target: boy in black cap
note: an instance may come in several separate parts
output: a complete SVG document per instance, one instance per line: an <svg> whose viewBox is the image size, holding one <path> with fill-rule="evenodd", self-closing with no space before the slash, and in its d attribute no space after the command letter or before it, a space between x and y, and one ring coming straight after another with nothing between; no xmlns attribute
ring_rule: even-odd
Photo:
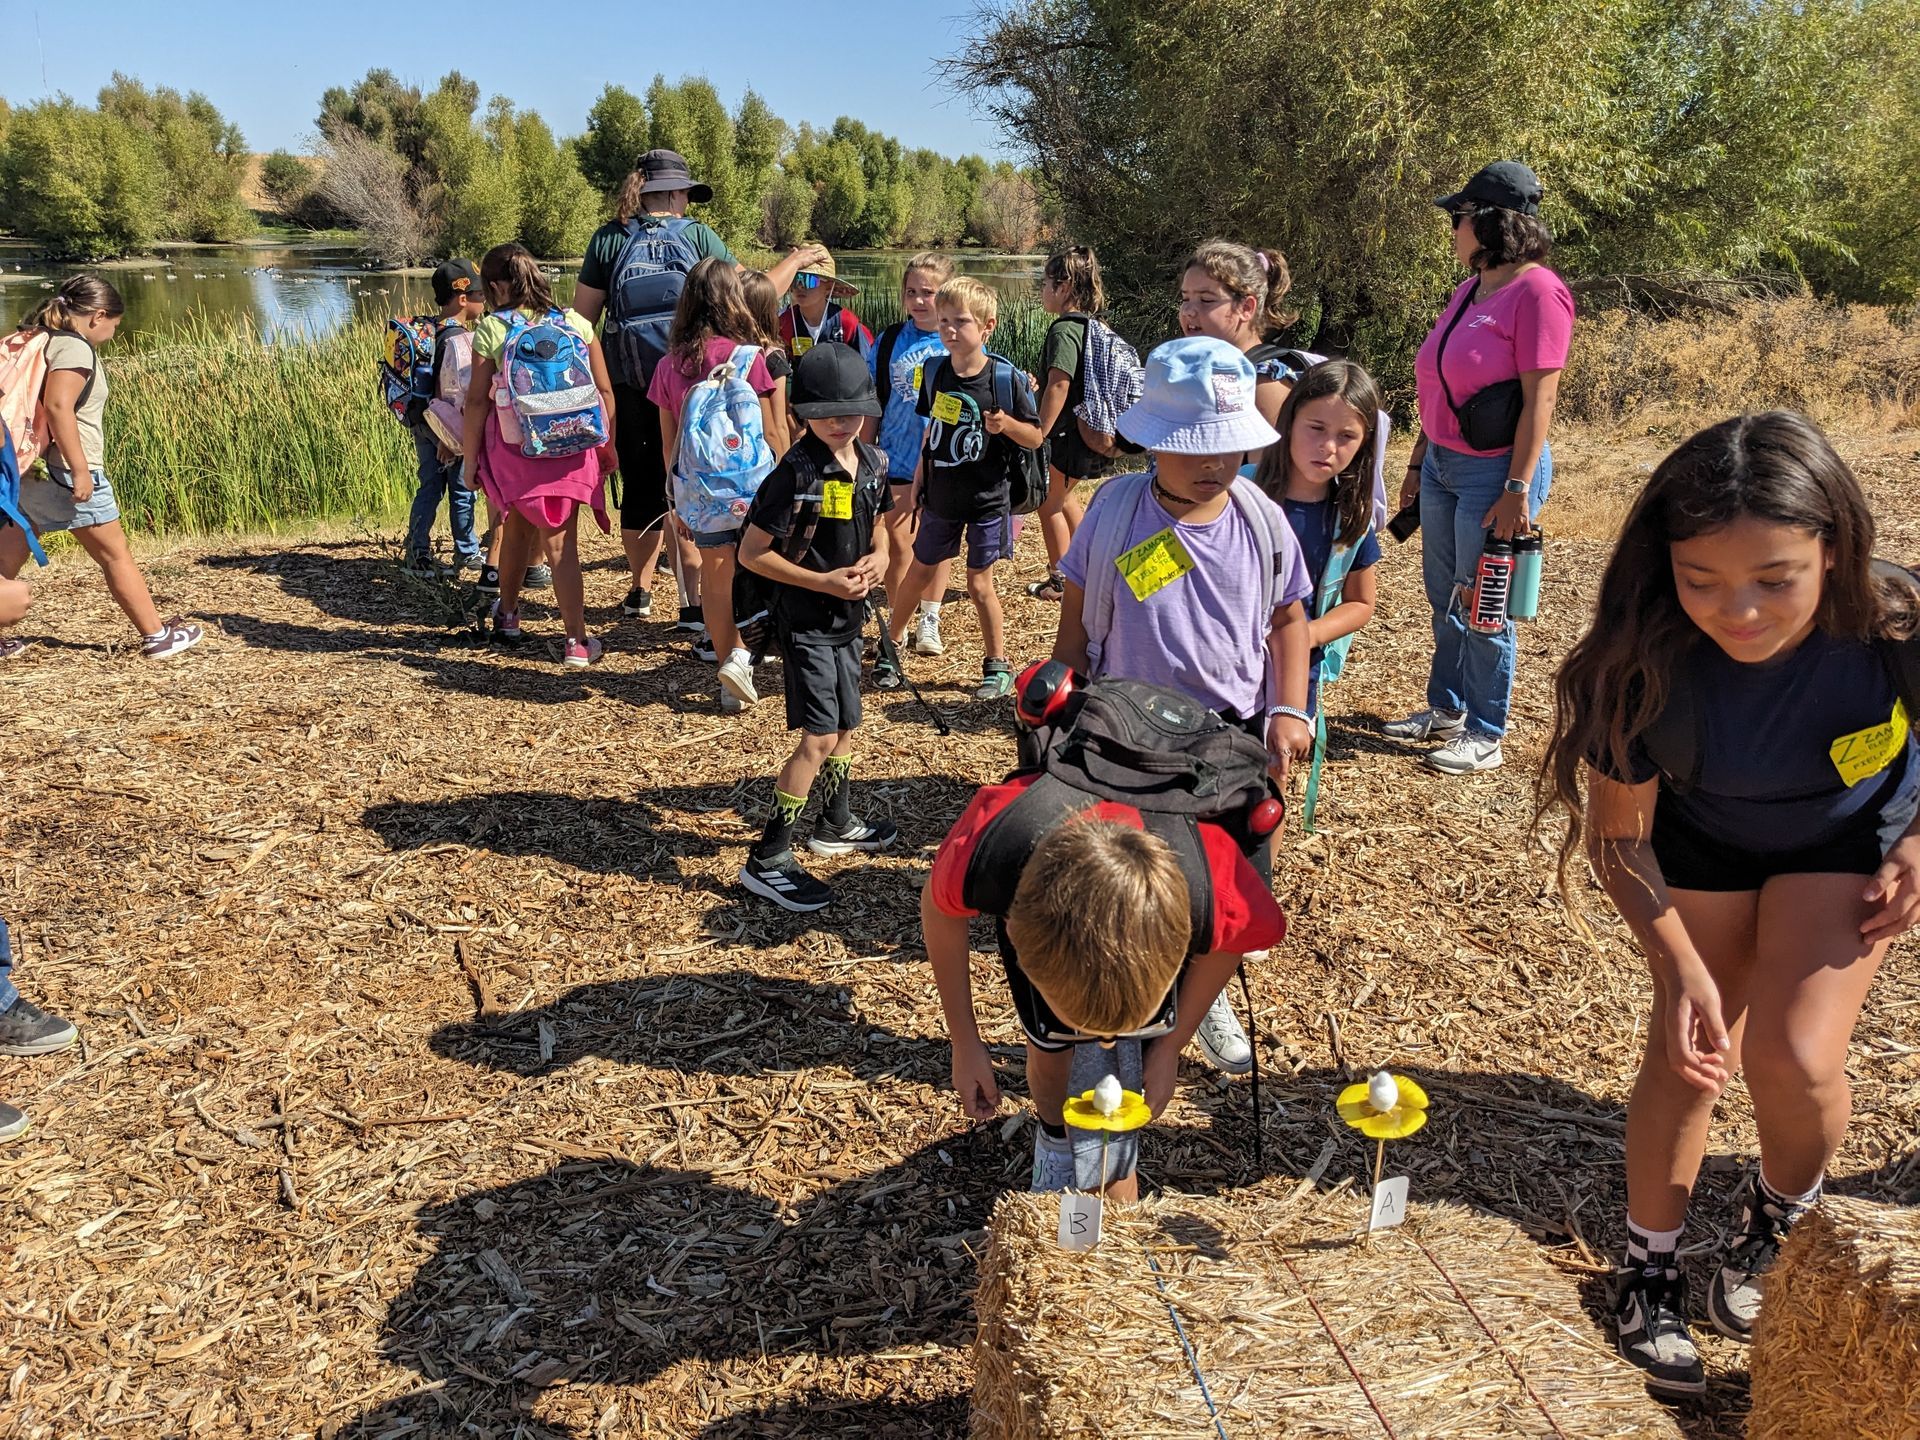
<svg viewBox="0 0 1920 1440"><path fill-rule="evenodd" d="M481 550L474 533L474 493L459 484L461 459L424 414L410 426L416 447L419 483L410 516L406 541L409 568L421 573L434 574L431 533L443 493L447 497L456 564L461 569L481 567ZM485 313L484 291L477 268L471 261L455 258L440 264L430 278L438 310L433 363L435 400L455 398L451 387L458 385L458 398L464 398L465 371L470 362L470 329Z"/></svg>
<svg viewBox="0 0 1920 1440"><path fill-rule="evenodd" d="M857 352L836 341L809 348L796 365L791 400L807 431L760 487L749 512L739 545L739 564L772 582L769 608L785 670L787 725L804 733L774 782L774 812L739 877L747 889L793 912L818 911L832 900L832 888L802 870L793 853L793 835L816 776L822 776L822 811L808 846L816 854L835 855L886 848L898 835L890 821L866 822L850 810L850 779L853 733L861 721L861 641L869 593L886 575L889 537L877 518L892 506L885 455L859 438L863 423L881 413L871 376Z"/></svg>

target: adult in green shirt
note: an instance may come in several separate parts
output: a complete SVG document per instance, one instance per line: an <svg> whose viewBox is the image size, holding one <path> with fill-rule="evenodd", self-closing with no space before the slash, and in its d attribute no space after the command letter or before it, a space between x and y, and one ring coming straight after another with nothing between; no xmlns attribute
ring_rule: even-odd
<svg viewBox="0 0 1920 1440"><path fill-rule="evenodd" d="M614 375L615 443L622 479L620 508L622 540L631 576L631 588L622 605L623 614L639 617L651 614L652 586L663 544L668 504L661 411L645 397L650 376ZM629 241L628 223L636 217L683 218L691 204L711 201L712 187L693 178L685 158L672 150L653 149L640 156L617 196L615 217L597 229L588 244L572 307L594 325L601 323L618 264ZM695 220L680 235L693 263L709 256L740 265L722 238L705 223ZM825 257L827 252L816 244L797 247L767 272L778 293L786 293L800 269ZM701 628L698 593L683 593L678 626L695 632ZM685 592L697 587L698 553L687 553L679 570Z"/></svg>

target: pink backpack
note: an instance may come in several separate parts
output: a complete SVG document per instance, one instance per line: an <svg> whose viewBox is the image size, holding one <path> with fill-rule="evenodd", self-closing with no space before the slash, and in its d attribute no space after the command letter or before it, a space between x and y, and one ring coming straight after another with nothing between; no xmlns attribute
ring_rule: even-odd
<svg viewBox="0 0 1920 1440"><path fill-rule="evenodd" d="M41 326L13 332L0 339L0 418L12 436L22 474L47 450L50 433L42 396L48 373L47 353L52 333Z"/></svg>

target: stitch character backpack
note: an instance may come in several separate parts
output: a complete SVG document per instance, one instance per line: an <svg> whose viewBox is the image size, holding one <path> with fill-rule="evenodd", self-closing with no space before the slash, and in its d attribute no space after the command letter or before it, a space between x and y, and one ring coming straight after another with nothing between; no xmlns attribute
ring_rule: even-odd
<svg viewBox="0 0 1920 1440"><path fill-rule="evenodd" d="M431 316L391 317L386 324L379 366L379 385L382 401L402 424L415 424L422 418L434 392L434 361L439 325L438 317Z"/></svg>
<svg viewBox="0 0 1920 1440"><path fill-rule="evenodd" d="M739 529L759 486L777 463L764 434L759 398L747 380L747 373L762 347L738 345L730 357L688 392L682 411L676 470L675 500L678 516L697 534Z"/></svg>
<svg viewBox="0 0 1920 1440"><path fill-rule="evenodd" d="M516 309L508 317L508 333L503 349L500 376L518 430L520 453L529 458L565 458L606 444L608 428L584 341L566 322L563 312L555 308L536 320Z"/></svg>

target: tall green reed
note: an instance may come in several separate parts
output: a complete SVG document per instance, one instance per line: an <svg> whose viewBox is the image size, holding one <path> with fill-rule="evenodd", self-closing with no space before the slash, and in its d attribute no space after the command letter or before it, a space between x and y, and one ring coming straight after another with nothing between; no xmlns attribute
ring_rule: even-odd
<svg viewBox="0 0 1920 1440"><path fill-rule="evenodd" d="M392 519L405 511L416 486L416 460L411 440L376 395L376 368L383 330L379 321L358 321L331 335L271 341L244 320L197 317L175 330L129 337L133 344L105 356L112 387L105 415L109 473L133 529L149 532L270 532L324 519Z"/></svg>
<svg viewBox="0 0 1920 1440"><path fill-rule="evenodd" d="M1046 332L1053 318L1036 302L1000 296L996 329L988 347L1027 371L1038 375ZM898 293L876 291L861 295L854 306L862 319L877 336L882 329L906 317Z"/></svg>

